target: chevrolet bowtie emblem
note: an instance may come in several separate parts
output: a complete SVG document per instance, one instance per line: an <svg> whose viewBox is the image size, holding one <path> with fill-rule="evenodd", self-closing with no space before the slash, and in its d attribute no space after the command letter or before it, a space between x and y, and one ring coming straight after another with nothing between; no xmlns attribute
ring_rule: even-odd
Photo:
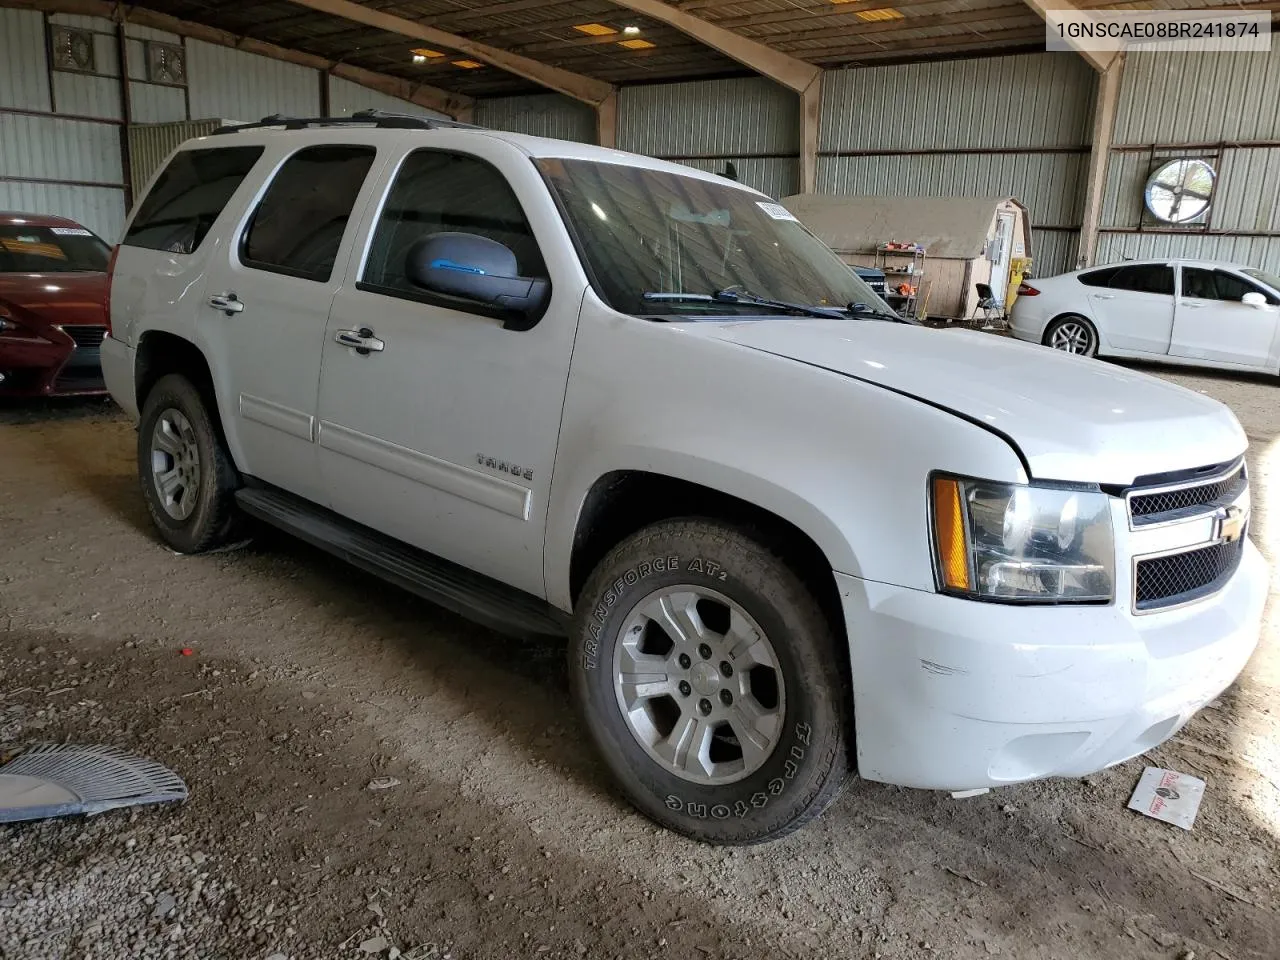
<svg viewBox="0 0 1280 960"><path fill-rule="evenodd" d="M1239 540L1243 533L1249 516L1240 506L1232 505L1221 509L1215 514L1215 539L1223 542L1230 543Z"/></svg>

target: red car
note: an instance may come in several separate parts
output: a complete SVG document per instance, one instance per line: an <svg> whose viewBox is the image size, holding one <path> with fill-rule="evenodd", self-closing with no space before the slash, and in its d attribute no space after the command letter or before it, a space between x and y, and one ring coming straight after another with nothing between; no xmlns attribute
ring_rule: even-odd
<svg viewBox="0 0 1280 960"><path fill-rule="evenodd" d="M60 217L0 212L0 397L24 397L105 393L98 353L107 330L105 303L110 247L79 223Z"/></svg>

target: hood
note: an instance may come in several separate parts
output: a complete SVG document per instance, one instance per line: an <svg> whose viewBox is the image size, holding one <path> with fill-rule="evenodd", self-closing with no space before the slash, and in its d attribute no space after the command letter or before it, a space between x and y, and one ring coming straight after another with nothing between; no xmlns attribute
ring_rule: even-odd
<svg viewBox="0 0 1280 960"><path fill-rule="evenodd" d="M1233 413L1217 401L1159 379L1110 364L974 331L930 329L912 325L860 320L797 319L690 325L692 331L873 383L947 409L1006 435L1019 449L1036 479L1127 485L1140 476L1229 461L1243 453L1248 442Z"/></svg>
<svg viewBox="0 0 1280 960"><path fill-rule="evenodd" d="M37 333L41 326L69 324L74 325L106 325L104 303L108 275L104 273L0 273L0 304L15 308L25 316L17 317L26 326L32 326Z"/></svg>

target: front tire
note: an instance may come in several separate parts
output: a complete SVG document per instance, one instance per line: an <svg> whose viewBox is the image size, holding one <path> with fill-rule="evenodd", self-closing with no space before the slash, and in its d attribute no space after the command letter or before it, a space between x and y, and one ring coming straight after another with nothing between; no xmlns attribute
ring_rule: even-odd
<svg viewBox="0 0 1280 960"><path fill-rule="evenodd" d="M227 543L234 534L238 517L233 498L240 479L199 390L187 379L177 373L160 378L143 403L138 430L138 469L143 495L159 535L172 549L185 554L199 553Z"/></svg>
<svg viewBox="0 0 1280 960"><path fill-rule="evenodd" d="M1055 319L1046 329L1043 339L1043 344L1055 349L1081 356L1093 357L1097 355L1099 341L1096 329L1092 323L1083 316L1071 314Z"/></svg>
<svg viewBox="0 0 1280 960"><path fill-rule="evenodd" d="M781 557L737 530L707 520L676 520L648 527L617 546L594 571L580 597L569 652L572 689L583 723L626 798L654 821L692 838L716 844L752 844L779 838L806 824L834 800L848 774L847 703L836 635L818 603Z"/></svg>

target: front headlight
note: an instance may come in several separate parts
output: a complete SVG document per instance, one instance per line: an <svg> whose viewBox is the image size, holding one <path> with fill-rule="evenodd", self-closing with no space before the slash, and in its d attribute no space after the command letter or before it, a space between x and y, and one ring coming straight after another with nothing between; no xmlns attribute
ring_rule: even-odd
<svg viewBox="0 0 1280 960"><path fill-rule="evenodd" d="M1114 590L1114 554L1112 526L1108 496L1096 490L1061 486L1009 484L936 475L931 482L931 507L938 586L941 591L982 599L1051 603L1111 601Z"/></svg>

